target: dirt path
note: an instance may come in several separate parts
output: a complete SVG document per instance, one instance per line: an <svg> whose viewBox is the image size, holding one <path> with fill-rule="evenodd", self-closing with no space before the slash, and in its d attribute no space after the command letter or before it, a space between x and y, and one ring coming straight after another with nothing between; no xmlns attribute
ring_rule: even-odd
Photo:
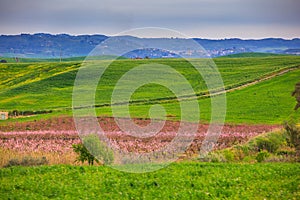
<svg viewBox="0 0 300 200"><path fill-rule="evenodd" d="M226 93L231 92L245 88L250 86L255 85L259 83L273 78L279 76L283 75L291 71L293 71L300 68L300 66L297 66L297 67L285 69L279 71L272 74L266 76L257 80L255 80L249 83L236 87L226 90Z"/></svg>
<svg viewBox="0 0 300 200"><path fill-rule="evenodd" d="M165 103L175 101L173 100L186 101L196 99L205 98L231 92L238 90L240 90L250 86L255 85L259 83L273 78L279 76L283 75L291 71L295 70L300 69L300 66L295 66L297 67L293 67L286 69L281 69L280 71L274 72L258 79L259 80L254 80L250 82L246 83L242 85L236 86L232 88L224 90L214 92L200 95L195 94L183 96L181 97L173 97L165 99L164 98L160 99L155 99L147 100L147 103ZM112 106L123 105L127 105L130 103L126 102L121 102L119 103L113 104L109 104L95 105L95 107L103 107ZM143 104L145 103L144 99L143 101L133 101L129 104L132 105L136 105Z"/></svg>

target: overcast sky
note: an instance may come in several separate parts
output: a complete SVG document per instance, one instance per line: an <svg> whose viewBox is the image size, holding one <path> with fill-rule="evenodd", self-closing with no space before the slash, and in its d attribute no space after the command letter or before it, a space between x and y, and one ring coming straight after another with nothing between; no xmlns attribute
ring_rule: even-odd
<svg viewBox="0 0 300 200"><path fill-rule="evenodd" d="M39 32L52 33L66 33L75 35L88 34L97 34L114 35L122 31L134 28L147 27L158 27L174 29L190 37L209 38L262 38L269 37L300 38L300 0L150 0L152 1L144 0L0 0L0 34L41 33ZM158 32L154 37L168 36ZM148 37L145 32L145 37Z"/></svg>

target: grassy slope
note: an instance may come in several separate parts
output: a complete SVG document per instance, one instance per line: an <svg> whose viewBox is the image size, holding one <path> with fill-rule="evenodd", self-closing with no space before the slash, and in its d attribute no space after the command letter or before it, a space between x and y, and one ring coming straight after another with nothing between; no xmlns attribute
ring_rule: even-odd
<svg viewBox="0 0 300 200"><path fill-rule="evenodd" d="M227 108L228 121L233 122L248 122L273 123L277 123L279 124L288 119L289 116L294 113L293 109L296 104L295 98L291 97L291 93L294 89L295 84L300 81L300 70L297 70L276 78L266 81L254 86L252 86L243 90L234 92L228 95L228 110ZM298 113L298 119L300 119L299 111Z"/></svg>
<svg viewBox="0 0 300 200"><path fill-rule="evenodd" d="M47 63L7 64L0 64L0 109L9 110L17 109L20 110L34 110L51 109L65 107L71 107L72 88L75 77L80 64L75 62L66 62L62 63ZM300 57L277 57L275 58L243 58L235 59L223 58L215 59L215 62L219 69L226 87L228 88L245 83L272 72L283 68L298 65L300 62ZM110 102L110 98L116 81L127 71L138 65L148 63L159 63L169 65L173 67L186 77L190 82L196 92L202 92L206 90L205 84L200 76L185 62L173 59L161 60L139 60L135 61L129 60L123 60L115 61L113 65L108 69L102 78L96 95L98 103L105 103ZM134 96L135 99L154 99L160 97L173 96L170 91L156 85L146 87L142 87ZM179 85L182 83L176 83Z"/></svg>
<svg viewBox="0 0 300 200"><path fill-rule="evenodd" d="M80 64L76 62L50 63L4 64L0 65L0 109L7 110L38 110L71 107L71 102L73 82ZM295 101L290 97L290 93L293 89L295 83L299 81L299 71L288 74L245 89L228 94L227 122L240 123L280 123L290 114ZM225 84L228 88L248 82L283 68L300 65L300 57L291 56L293 57L283 56L285 57L249 58L217 58L215 61L222 75ZM102 103L109 102L111 93L115 83L124 73L137 65L151 62L156 63L160 63L172 66L187 77L196 91L201 91L205 90L204 84L199 84L199 76L185 63L177 59L158 59L156 60L118 60L110 67L102 78L100 84L106 87L100 87L97 94L99 98L97 103ZM137 99L153 99L160 97L170 96L173 94L163 88L153 84L152 87L142 87L132 96ZM210 99L199 100L201 111L201 119L207 121L209 120ZM149 105L142 106L132 106L132 116L139 117L147 117ZM176 116L178 120L180 116L177 103L169 103L165 105L170 115ZM99 113L103 115L109 115L109 108L101 108Z"/></svg>
<svg viewBox="0 0 300 200"><path fill-rule="evenodd" d="M23 167L19 167L8 169L0 169L0 196L4 199L42 199L46 198L69 199L79 198L84 199L222 199L226 198L233 199L295 199L300 198L299 187L299 177L300 169L299 164L281 164L277 163L267 164L228 164L198 163L175 163L170 166L162 170L150 173L138 174L123 173L106 167L52 166L34 167L29 168Z"/></svg>
<svg viewBox="0 0 300 200"><path fill-rule="evenodd" d="M295 84L300 81L300 70L295 70L297 71L287 73L287 74L265 81L253 86L227 94L227 106L226 121L233 123L260 123L281 124L285 120L287 120L290 115L294 113L293 109L296 103L295 98L291 97L291 93L294 89ZM207 100L199 101L201 106L203 104L204 116L210 116L206 114L209 113L206 108L210 101L206 99ZM300 119L299 111L297 117Z"/></svg>
<svg viewBox="0 0 300 200"><path fill-rule="evenodd" d="M30 63L26 64L17 64L1 65L1 74L5 74L0 79L0 89L1 109L10 110L23 108L23 110L46 109L50 109L54 107L65 107L66 105L70 105L70 99L72 91L73 83L77 70L80 66L80 63L69 62L65 63L44 63L34 64Z"/></svg>
<svg viewBox="0 0 300 200"><path fill-rule="evenodd" d="M300 69L263 82L227 94L227 105L226 122L231 123L241 123L272 124L280 124L285 120L287 120L290 115L294 113L293 109L296 103L295 99L291 96L291 92L293 91L295 83L299 82L300 73ZM201 113L201 120L208 121L210 120L210 99L199 99L199 105ZM151 105L135 105L130 107L132 116L141 117L148 117L148 111ZM170 115L180 120L180 108L178 103L168 103L166 104L162 104ZM97 113L104 115L110 115L110 108L99 108ZM300 115L298 111L295 116L300 119ZM189 108L192 114L194 108Z"/></svg>

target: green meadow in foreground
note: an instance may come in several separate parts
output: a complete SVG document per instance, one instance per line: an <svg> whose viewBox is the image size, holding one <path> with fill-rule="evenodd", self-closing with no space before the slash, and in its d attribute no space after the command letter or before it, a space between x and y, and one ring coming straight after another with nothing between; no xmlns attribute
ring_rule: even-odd
<svg viewBox="0 0 300 200"><path fill-rule="evenodd" d="M134 174L120 172L104 166L97 167L89 166L58 166L22 167L17 167L0 169L0 196L4 199L46 199L50 198L57 199L160 199L300 199L299 179L300 169L300 164L275 163L255 164L236 164L204 163L193 162L195 163L174 163L163 169L152 173Z"/></svg>

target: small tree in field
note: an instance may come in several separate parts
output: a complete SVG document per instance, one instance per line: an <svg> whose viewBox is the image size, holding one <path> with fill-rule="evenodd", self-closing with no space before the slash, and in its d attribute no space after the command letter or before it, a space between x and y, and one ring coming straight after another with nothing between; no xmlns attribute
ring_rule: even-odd
<svg viewBox="0 0 300 200"><path fill-rule="evenodd" d="M300 106L300 82L299 82L295 85L295 89L293 93L292 92L292 97L293 95L296 99L297 103L294 109L295 110L297 110Z"/></svg>
<svg viewBox="0 0 300 200"><path fill-rule="evenodd" d="M296 153L296 157L299 162L300 160L300 129L295 123L291 122L286 122L284 125L284 127L288 135L289 139L289 141L294 148L295 146Z"/></svg>
<svg viewBox="0 0 300 200"><path fill-rule="evenodd" d="M297 160L300 161L300 127L296 125L298 121L296 121L293 119L289 122L285 122L284 127L289 137L289 138L291 145L295 147ZM297 113L297 111L300 106L300 82L295 85L295 89L293 93L292 94L296 99L297 103L294 109Z"/></svg>
<svg viewBox="0 0 300 200"><path fill-rule="evenodd" d="M94 164L94 162L106 164L110 164L113 162L114 158L113 151L103 142L102 142L96 134L90 134L88 135L83 137L82 140L83 144L75 144L73 145L73 149L78 155L78 156L76 160L78 162L84 163L86 160L90 166Z"/></svg>
<svg viewBox="0 0 300 200"><path fill-rule="evenodd" d="M84 145L80 143L81 144L73 144L72 147L74 152L78 154L78 156L75 161L75 162L79 162L84 163L86 161L87 161L89 165L93 165L95 160L98 164L99 162L88 150Z"/></svg>

